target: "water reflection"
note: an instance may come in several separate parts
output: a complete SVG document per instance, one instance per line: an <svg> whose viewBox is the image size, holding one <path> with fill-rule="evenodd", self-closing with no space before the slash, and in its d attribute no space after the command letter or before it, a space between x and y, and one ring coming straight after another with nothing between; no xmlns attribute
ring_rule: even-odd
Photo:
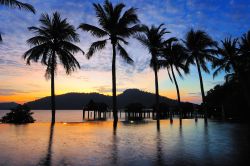
<svg viewBox="0 0 250 166"><path fill-rule="evenodd" d="M210 142L209 131L208 122L207 124L206 120L204 120L204 139L203 144L204 148L203 152L205 157L206 156L205 162L206 160L207 164L210 163L212 164L213 162L211 155L211 153L212 153L214 152L210 152L210 146L209 148Z"/></svg>
<svg viewBox="0 0 250 166"><path fill-rule="evenodd" d="M174 118L174 122L171 126L169 120L161 120L161 129L157 130L156 125L156 121L143 121L138 123L118 122L118 130L113 130L113 121L99 122L69 123L56 123L55 126L48 123L36 123L25 126L19 126L4 124L0 124L0 146L1 150L0 155L0 165L8 166L33 165L47 166L58 165L132 165L143 165L147 166L156 165L226 165L243 165L249 154L248 127L244 125L231 124L214 121L210 121L207 125L200 119L196 124L194 119L184 119L180 121Z"/></svg>
<svg viewBox="0 0 250 166"><path fill-rule="evenodd" d="M112 142L112 152L111 153L112 157L111 155L112 161L111 165L117 165L118 157L118 152L117 141L118 143L117 133L116 129L113 129Z"/></svg>
<svg viewBox="0 0 250 166"><path fill-rule="evenodd" d="M42 159L38 165L41 166L51 166L52 164L52 146L53 142L54 128L54 123L51 123L50 130L48 145L46 157Z"/></svg>
<svg viewBox="0 0 250 166"><path fill-rule="evenodd" d="M156 139L157 143L156 145L157 147L156 151L157 149L156 160L156 164L153 164L159 166L164 165L163 154L162 145L162 141L160 129L158 130L157 131Z"/></svg>

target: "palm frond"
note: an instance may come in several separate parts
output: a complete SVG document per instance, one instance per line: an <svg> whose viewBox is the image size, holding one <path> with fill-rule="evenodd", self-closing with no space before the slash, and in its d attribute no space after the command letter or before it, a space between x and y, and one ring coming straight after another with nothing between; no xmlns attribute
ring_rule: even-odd
<svg viewBox="0 0 250 166"><path fill-rule="evenodd" d="M88 59L92 57L92 56L97 50L101 50L102 49L106 46L107 40L108 39L105 40L97 41L91 44L91 45L87 54L86 54Z"/></svg>
<svg viewBox="0 0 250 166"><path fill-rule="evenodd" d="M119 30L118 29L119 36L125 37L129 37L133 35L138 34L140 31L141 33L141 26L139 25L134 25L134 26L127 28L123 28Z"/></svg>
<svg viewBox="0 0 250 166"><path fill-rule="evenodd" d="M61 48L64 50L65 50L74 54L74 53L81 52L84 56L84 51L79 47L70 42L66 41L62 41L59 43Z"/></svg>
<svg viewBox="0 0 250 166"><path fill-rule="evenodd" d="M19 1L15 0L0 0L0 4L3 5L14 8L19 8L17 9L23 10L21 9L29 11L35 14L36 12L35 8L31 5L27 3L23 3Z"/></svg>
<svg viewBox="0 0 250 166"><path fill-rule="evenodd" d="M173 80L169 70L169 68L167 68L168 75L170 79L171 82L173 82Z"/></svg>
<svg viewBox="0 0 250 166"><path fill-rule="evenodd" d="M47 66L45 76L46 78L50 78L53 70L53 72L56 72L57 63L58 57L61 62L66 70L67 75L68 74L81 66L79 64L73 55L75 53L79 52L85 53L79 47L73 44L73 42L79 42L79 36L76 32L75 28L67 22L67 19L62 19L59 13L55 12L50 16L47 14L42 14L39 20L41 24L39 27L29 27L28 29L36 35L27 40L27 42L32 48L25 52L23 57L29 65L32 61L37 63L40 59L42 64Z"/></svg>
<svg viewBox="0 0 250 166"><path fill-rule="evenodd" d="M125 6L123 3L121 3L117 4L114 8L113 15L113 19L115 22L119 22L118 21L120 18L122 10Z"/></svg>
<svg viewBox="0 0 250 166"><path fill-rule="evenodd" d="M223 66L220 66L214 71L213 76L213 80L222 70L223 72Z"/></svg>
<svg viewBox="0 0 250 166"><path fill-rule="evenodd" d="M99 37L103 37L108 35L109 34L105 31L95 26L87 24L81 23L83 24L80 24L79 28L80 28L84 31L90 32L93 36Z"/></svg>
<svg viewBox="0 0 250 166"><path fill-rule="evenodd" d="M95 3L93 4L96 14L96 15L98 19L99 23L103 28L107 28L108 21L108 17L104 10L100 4L95 4Z"/></svg>
<svg viewBox="0 0 250 166"><path fill-rule="evenodd" d="M125 49L118 43L117 45L117 49L118 49L121 56L127 63L132 64L133 62L133 61L129 56Z"/></svg>
<svg viewBox="0 0 250 166"><path fill-rule="evenodd" d="M30 45L39 45L45 43L50 42L50 39L45 36L38 35L38 36L31 37L31 38L27 40L27 43Z"/></svg>
<svg viewBox="0 0 250 166"><path fill-rule="evenodd" d="M133 24L139 23L139 20L137 15L136 12L137 9L135 8L131 8L126 11L124 13L120 19L118 25L122 27L125 27L130 25Z"/></svg>
<svg viewBox="0 0 250 166"><path fill-rule="evenodd" d="M38 61L43 54L45 50L49 49L49 45L48 47L47 43L43 43L45 44L38 45L30 49L24 53L23 57L26 61L26 62L29 66L31 61L38 62Z"/></svg>
<svg viewBox="0 0 250 166"><path fill-rule="evenodd" d="M70 74L71 73L77 69L80 68L80 64L79 63L75 58L73 54L66 49L59 49L57 52L59 58L61 62L66 70L66 74Z"/></svg>
<svg viewBox="0 0 250 166"><path fill-rule="evenodd" d="M118 41L120 41L126 45L130 44L124 39L120 37L117 37Z"/></svg>

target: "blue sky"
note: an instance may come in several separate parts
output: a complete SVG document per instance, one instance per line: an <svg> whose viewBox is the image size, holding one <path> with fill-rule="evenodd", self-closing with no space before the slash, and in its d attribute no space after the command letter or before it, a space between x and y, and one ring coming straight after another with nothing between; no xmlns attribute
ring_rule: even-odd
<svg viewBox="0 0 250 166"><path fill-rule="evenodd" d="M3 38L4 42L0 45L0 102L14 100L17 95L24 100L17 100L22 102L36 98L42 97L42 95L49 95L49 81L44 80L44 67L38 64L34 64L30 67L26 67L21 55L30 47L26 43L27 39L32 36L26 27L39 25L38 19L42 13L51 13L55 11L59 11L63 18L67 18L70 23L77 27L81 23L97 24L93 8L91 3L103 3L103 1L97 0L90 0L86 1L82 0L24 0L22 1L32 4L37 10L36 16L31 13L1 6L0 9L0 30L3 34ZM166 38L175 36L181 39L190 28L201 29L209 33L215 40L219 41L229 36L238 37L250 29L250 0L156 0L114 0L113 3L124 2L128 7L132 6L138 8L138 16L142 23L149 25L153 24L157 25L164 23L171 34L166 35ZM84 56L76 55L83 68L70 76L66 76L63 69L59 69L57 75L57 80L59 85L57 90L58 94L69 92L88 92L92 90L102 93L106 93L111 91L111 56L110 46L107 49L97 54L91 60L87 60ZM130 39L130 45L126 48L135 62L132 66L125 63L122 59L118 57L117 72L118 82L118 91L122 92L125 88L138 88L147 91L154 92L153 75L151 70L148 66L150 57L145 49L136 40ZM184 100L200 103L200 91L197 72L196 68L192 67L189 75L185 76L184 80L178 79L182 91ZM165 71L160 71L160 88L161 94L175 99L175 90ZM220 74L217 78L213 79L211 75L203 73L204 78L205 90L212 88L215 84L223 82L224 73ZM78 45L86 52L91 42L97 40L88 34L80 31L81 41ZM31 74L38 81L30 81ZM27 94L32 97L28 98L24 96ZM18 85L16 80L22 80ZM33 73L40 73L36 75Z"/></svg>

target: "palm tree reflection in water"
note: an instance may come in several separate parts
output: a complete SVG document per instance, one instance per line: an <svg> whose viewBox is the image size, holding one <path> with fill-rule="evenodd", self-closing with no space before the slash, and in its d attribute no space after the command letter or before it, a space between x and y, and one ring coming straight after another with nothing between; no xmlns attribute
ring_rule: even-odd
<svg viewBox="0 0 250 166"><path fill-rule="evenodd" d="M52 164L52 146L53 142L54 128L54 123L51 123L50 130L49 140L48 145L46 157L42 159L38 165L41 166L51 166Z"/></svg>
<svg viewBox="0 0 250 166"><path fill-rule="evenodd" d="M117 133L116 129L113 129L113 133L112 138L113 138L112 143L113 141L112 146L112 154L111 152L112 156L111 155L112 158L112 165L117 165L118 154L117 141L118 143L117 135L116 131Z"/></svg>
<svg viewBox="0 0 250 166"><path fill-rule="evenodd" d="M156 151L157 149L156 160L156 164L154 165L164 165L163 154L162 146L161 133L159 128L157 131L156 139L157 143L156 145L157 147Z"/></svg>

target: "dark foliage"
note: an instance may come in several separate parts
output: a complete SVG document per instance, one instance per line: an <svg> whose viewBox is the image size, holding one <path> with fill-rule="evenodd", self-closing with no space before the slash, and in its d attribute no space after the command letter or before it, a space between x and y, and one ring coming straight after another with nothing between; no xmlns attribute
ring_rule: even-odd
<svg viewBox="0 0 250 166"><path fill-rule="evenodd" d="M15 108L11 109L11 112L7 113L6 115L2 117L1 122L4 123L11 123L18 124L33 123L35 121L33 117L32 116L33 112L31 112L30 108L26 105L19 105Z"/></svg>
<svg viewBox="0 0 250 166"><path fill-rule="evenodd" d="M208 116L212 116L216 118L222 118L223 110L224 112L226 120L227 119L238 119L243 120L247 118L246 113L247 115L247 102L243 94L242 96L242 91L241 87L239 83L233 80L227 82L222 85L217 85L212 89L208 91L206 97L206 101L209 107L208 108Z"/></svg>

